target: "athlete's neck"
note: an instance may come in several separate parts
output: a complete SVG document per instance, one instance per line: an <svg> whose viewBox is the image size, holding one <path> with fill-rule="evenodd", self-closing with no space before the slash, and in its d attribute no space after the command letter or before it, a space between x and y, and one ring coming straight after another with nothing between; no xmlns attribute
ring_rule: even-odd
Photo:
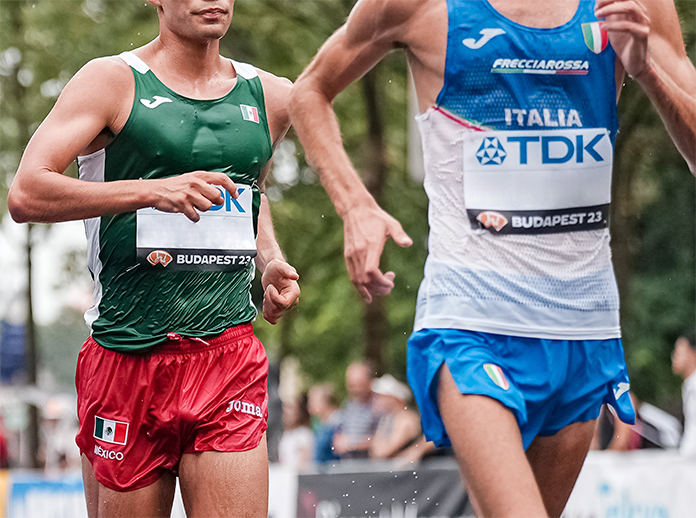
<svg viewBox="0 0 696 518"><path fill-rule="evenodd" d="M536 28L552 28L562 26L573 18L579 7L579 0L488 0L491 5L498 13L514 22L524 26Z"/></svg>
<svg viewBox="0 0 696 518"><path fill-rule="evenodd" d="M213 99L221 97L231 90L236 80L236 74L229 61L219 55L219 40L196 41L182 38L163 32L159 37L138 50L138 54L147 64L159 79L173 90L184 96L199 99Z"/></svg>

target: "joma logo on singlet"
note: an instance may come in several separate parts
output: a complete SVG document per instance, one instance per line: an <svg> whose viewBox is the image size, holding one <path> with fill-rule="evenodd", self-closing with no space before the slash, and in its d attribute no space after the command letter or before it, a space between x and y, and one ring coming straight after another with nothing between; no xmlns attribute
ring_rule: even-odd
<svg viewBox="0 0 696 518"><path fill-rule="evenodd" d="M168 98L157 95L153 97L153 101L146 99L140 99L140 101L145 107L150 109L154 109L163 104L167 103L171 103L174 101Z"/></svg>
<svg viewBox="0 0 696 518"><path fill-rule="evenodd" d="M481 48L492 39L495 37L506 33L503 29L497 28L484 28L478 33L483 36L477 40L473 38L467 38L462 41L463 45L473 50L477 50Z"/></svg>
<svg viewBox="0 0 696 518"><path fill-rule="evenodd" d="M235 400L231 400L228 405L226 411L227 413L234 412L239 412L258 417L263 417L261 407L252 403L245 401Z"/></svg>

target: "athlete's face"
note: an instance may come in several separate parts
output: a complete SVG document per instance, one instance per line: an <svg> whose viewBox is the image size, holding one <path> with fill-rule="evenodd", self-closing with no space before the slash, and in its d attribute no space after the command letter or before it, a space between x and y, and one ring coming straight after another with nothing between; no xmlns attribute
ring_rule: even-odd
<svg viewBox="0 0 696 518"><path fill-rule="evenodd" d="M696 365L696 352L690 345L687 339L682 337L675 342L674 350L672 354L672 369L675 374L682 376L687 376Z"/></svg>
<svg viewBox="0 0 696 518"><path fill-rule="evenodd" d="M216 40L222 38L226 33L232 20L234 0L149 0L153 5L157 6L160 20L160 28L162 32L167 31L187 39L198 40Z"/></svg>

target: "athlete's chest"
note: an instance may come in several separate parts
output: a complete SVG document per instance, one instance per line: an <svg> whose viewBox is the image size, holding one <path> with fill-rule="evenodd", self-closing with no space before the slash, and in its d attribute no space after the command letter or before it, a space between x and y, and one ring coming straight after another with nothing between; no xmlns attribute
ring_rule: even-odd
<svg viewBox="0 0 696 518"><path fill-rule="evenodd" d="M546 0L486 0L497 14L513 23L532 28L554 28L562 26L573 18L579 7L579 0L554 0L550 2Z"/></svg>
<svg viewBox="0 0 696 518"><path fill-rule="evenodd" d="M250 95L241 95L208 102L196 101L180 97L168 91L138 91L130 119L123 131L137 148L138 155L150 165L151 177L195 170L217 170L231 167L231 172L252 172L257 175L270 156L271 147L262 107L259 101Z"/></svg>

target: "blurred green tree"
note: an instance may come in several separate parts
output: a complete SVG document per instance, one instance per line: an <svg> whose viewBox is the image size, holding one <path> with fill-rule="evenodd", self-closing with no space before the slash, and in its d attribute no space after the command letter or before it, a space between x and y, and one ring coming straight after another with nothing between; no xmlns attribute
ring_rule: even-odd
<svg viewBox="0 0 696 518"><path fill-rule="evenodd" d="M372 182L370 174L379 176L375 187L385 208L402 222L415 244L407 250L388 243L382 266L397 272L396 289L370 314L358 297L347 276L343 262L342 224L316 176L308 167L292 132L277 155L274 174L268 185L278 237L290 261L300 272L303 292L299 308L274 328L259 319L256 330L274 357L297 356L308 382L341 379L347 362L365 356L367 341L375 340L367 351L381 363L381 369L405 378L405 343L412 326L416 294L426 253L427 231L427 201L421 186L410 178L408 160L408 73L403 53L395 53L377 66L364 83L350 86L335 102L345 145L357 168ZM678 399L678 380L669 373L669 353L674 339L684 328L694 327L695 184L643 93L628 79L620 103L622 126L617 141L612 224L614 258L622 296L624 339L634 389L640 398L666 405ZM1 0L0 5L0 215L6 211L6 191L27 138L46 115L63 85L87 60L140 46L157 35L156 12L145 0ZM355 0L237 0L232 28L221 44L224 54L294 80L333 31L343 23ZM687 47L692 55L696 41L696 3L678 0ZM24 27L20 35L11 29L10 5L20 8ZM25 101L17 103L11 92L22 88ZM254 296L259 301L261 288L256 286ZM368 333L364 322L372 318Z"/></svg>

